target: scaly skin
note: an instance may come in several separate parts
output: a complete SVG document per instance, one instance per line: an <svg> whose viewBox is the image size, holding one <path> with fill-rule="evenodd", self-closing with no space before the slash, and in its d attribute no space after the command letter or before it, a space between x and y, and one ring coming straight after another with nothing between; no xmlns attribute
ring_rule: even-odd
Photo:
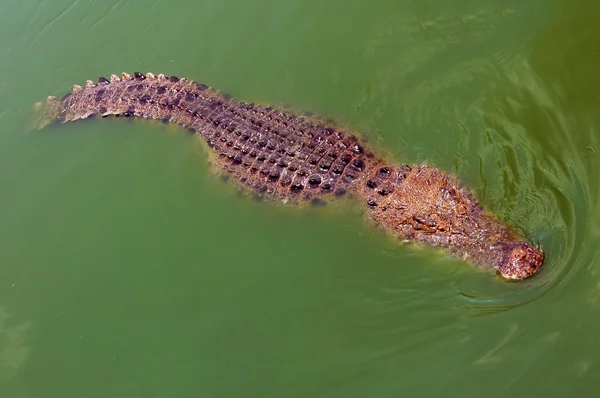
<svg viewBox="0 0 600 398"><path fill-rule="evenodd" d="M321 203L328 197L347 195L360 201L373 222L398 238L445 249L450 253L475 265L493 267L505 279L524 279L535 273L543 262L543 252L522 239L511 229L481 207L471 192L453 177L433 167L391 165L362 144L357 137L337 127L324 126L313 119L283 112L271 107L239 102L204 85L178 78L136 72L133 77L125 73L120 77L112 75L110 80L100 77L97 84L88 80L85 88L77 86L60 100L50 96L44 104L36 104L38 115L36 126L41 128L50 123L61 123L84 119L97 114L104 116L132 116L156 119L184 126L192 132L202 135L212 151L217 169L231 175L238 184L266 197L296 203Z"/></svg>

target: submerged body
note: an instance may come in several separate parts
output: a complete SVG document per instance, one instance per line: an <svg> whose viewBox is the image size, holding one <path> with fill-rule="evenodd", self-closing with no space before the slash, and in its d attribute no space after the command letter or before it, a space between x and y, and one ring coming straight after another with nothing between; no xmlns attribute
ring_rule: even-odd
<svg viewBox="0 0 600 398"><path fill-rule="evenodd" d="M136 73L132 77L124 72L121 77L112 74L110 80L100 77L97 84L89 80L84 88L77 86L60 100L50 96L45 104L38 104L38 127L57 122L62 123L99 115L132 116L156 119L181 125L193 132L202 135L213 152L216 168L233 176L232 180L259 194L286 201L320 203L328 197L348 195L360 201L373 222L398 238L444 248L454 255L473 264L495 268L505 279L524 279L535 273L543 262L543 253L482 208L469 190L451 176L435 168L425 166L391 165L360 142L357 137L340 128L324 125L310 118L284 112L275 108L241 102L219 93L204 85L172 76Z"/></svg>

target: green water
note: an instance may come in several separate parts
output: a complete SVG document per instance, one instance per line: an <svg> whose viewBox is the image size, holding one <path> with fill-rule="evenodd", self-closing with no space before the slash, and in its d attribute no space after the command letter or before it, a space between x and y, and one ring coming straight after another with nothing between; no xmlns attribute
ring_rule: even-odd
<svg viewBox="0 0 600 398"><path fill-rule="evenodd" d="M595 0L524 0L322 1L313 0L97 1L8 1L0 6L0 397L25 397L463 397L596 396L600 387L600 164L600 3ZM509 283L436 252L402 246L369 227L353 208L300 210L254 202L211 176L202 142L174 127L137 120L110 119L81 122L37 132L26 130L32 103L98 76L136 70L190 77L248 101L287 105L333 118L366 135L371 143L387 149L397 161L432 163L454 173L474 188L484 204L544 248L548 260L537 276L520 283Z"/></svg>

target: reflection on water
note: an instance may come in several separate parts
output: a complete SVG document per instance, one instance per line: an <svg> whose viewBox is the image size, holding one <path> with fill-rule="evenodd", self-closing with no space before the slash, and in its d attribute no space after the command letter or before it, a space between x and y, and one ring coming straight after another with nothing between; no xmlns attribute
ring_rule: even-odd
<svg viewBox="0 0 600 398"><path fill-rule="evenodd" d="M28 360L31 352L31 347L27 345L29 336L29 330L31 326L31 322L27 322L19 324L14 324L11 314L9 314L4 306L0 305L0 382L5 382L11 379L17 375L19 370L23 368Z"/></svg>
<svg viewBox="0 0 600 398"><path fill-rule="evenodd" d="M511 68L522 60L531 38L517 38L523 29L535 29L547 12L532 1L525 5L514 2L467 2L458 8L448 2L434 6L417 6L414 13L391 13L382 17L385 21L378 25L365 44L365 52L381 63L356 107L365 108L373 101L378 104L377 112L365 113L359 123L380 129L382 125L387 129L386 147L393 150L401 161L429 161L456 172L464 173L465 163L471 161L470 154L476 154L480 145L478 137L482 128L479 112L479 102L487 93L490 79L494 80L500 71ZM417 131L421 140L411 139Z"/></svg>

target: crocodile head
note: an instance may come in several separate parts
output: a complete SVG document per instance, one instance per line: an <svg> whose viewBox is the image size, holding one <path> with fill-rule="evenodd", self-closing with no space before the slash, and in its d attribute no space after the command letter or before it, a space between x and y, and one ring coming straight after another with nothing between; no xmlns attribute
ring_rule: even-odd
<svg viewBox="0 0 600 398"><path fill-rule="evenodd" d="M458 183L456 179L435 168L423 166L409 167L385 166L367 180L362 192L371 216L377 224L384 226L400 238L449 249L455 256L474 264L495 269L504 279L513 280L524 279L534 274L541 266L544 258L541 250L526 242L508 226L487 211L479 204L470 190ZM384 168L387 172L384 177L381 172Z"/></svg>

